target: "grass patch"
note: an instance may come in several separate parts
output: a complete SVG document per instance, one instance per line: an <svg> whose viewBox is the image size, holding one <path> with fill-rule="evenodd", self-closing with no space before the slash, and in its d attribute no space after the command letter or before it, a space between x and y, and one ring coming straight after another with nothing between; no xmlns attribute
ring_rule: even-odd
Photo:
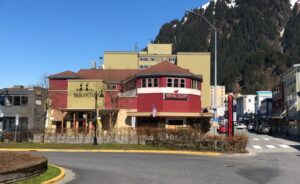
<svg viewBox="0 0 300 184"><path fill-rule="evenodd" d="M18 182L18 184L39 184L43 182L47 181L59 175L61 170L56 167L54 167L50 165L48 165L48 168L46 172L40 175L36 176L35 177L24 180Z"/></svg>
<svg viewBox="0 0 300 184"><path fill-rule="evenodd" d="M25 149L78 149L99 150L109 150L107 149L116 150L167 150L163 148L159 148L151 146L144 145L130 144L100 144L95 146L91 144L75 144L55 143L0 143L0 148L20 149L24 148Z"/></svg>

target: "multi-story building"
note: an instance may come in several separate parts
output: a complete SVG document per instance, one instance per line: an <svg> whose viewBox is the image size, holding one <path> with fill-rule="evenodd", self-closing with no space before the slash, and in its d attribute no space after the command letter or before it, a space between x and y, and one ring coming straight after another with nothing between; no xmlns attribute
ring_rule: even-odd
<svg viewBox="0 0 300 184"><path fill-rule="evenodd" d="M260 116L261 112L260 111L261 106L261 102L265 99L269 98L272 99L272 92L270 91L258 91L256 92L255 103L255 114L258 116Z"/></svg>
<svg viewBox="0 0 300 184"><path fill-rule="evenodd" d="M300 64L295 64L294 66L287 71L281 76L281 80L283 84L283 88L284 104L283 109L284 107L286 125L284 129L288 134L295 135L300 135L300 117L299 113L300 107L299 90L300 92Z"/></svg>
<svg viewBox="0 0 300 184"><path fill-rule="evenodd" d="M45 122L46 116L44 104L47 94L46 89L38 87L26 88L22 86L15 86L11 88L0 89L0 108L3 116L3 120L0 125L0 130L8 130L15 129L16 119L18 119L18 129L37 129L42 130L45 126Z"/></svg>
<svg viewBox="0 0 300 184"><path fill-rule="evenodd" d="M50 123L47 127L59 130L68 129L92 128L92 123L96 118L101 120L100 126L104 130L108 130L112 128L144 126L166 127L173 126L184 126L188 125L193 126L201 125L203 118L210 118L211 114L202 112L201 96L202 76L194 74L188 70L179 67L169 62L161 62L153 66L145 69L84 69L76 73L68 71L56 74L49 77L49 97L52 102L52 108L49 114ZM97 102L94 94L100 94ZM96 117L97 112L101 118Z"/></svg>
<svg viewBox="0 0 300 184"><path fill-rule="evenodd" d="M267 98L261 101L260 111L260 114L263 119L267 119L269 122L270 117L271 119L272 109L272 100L271 98Z"/></svg>
<svg viewBox="0 0 300 184"><path fill-rule="evenodd" d="M275 86L272 90L272 119L270 122L271 127L272 125L272 130L278 132L283 132L284 130L285 124L286 124L284 116L285 116L284 101L284 91L283 93L284 87L284 85L281 81L279 84Z"/></svg>
<svg viewBox="0 0 300 184"><path fill-rule="evenodd" d="M210 53L206 52L184 52L172 53L172 44L149 44L146 51L136 52L132 52L120 51L122 52L114 51L108 51L104 52L104 63L105 69L144 69L157 64L163 61L167 61L177 65L197 75L202 75L203 79L202 88L202 102L203 108L210 108L210 93L211 71Z"/></svg>
<svg viewBox="0 0 300 184"><path fill-rule="evenodd" d="M217 86L216 87L212 86L210 88L210 107L216 110L216 113L217 117L223 117L225 114L225 102L227 98L225 91L225 86ZM215 88L216 90L215 92Z"/></svg>
<svg viewBox="0 0 300 184"><path fill-rule="evenodd" d="M237 119L240 120L249 116L253 116L255 113L255 99L256 95L242 95L237 98Z"/></svg>

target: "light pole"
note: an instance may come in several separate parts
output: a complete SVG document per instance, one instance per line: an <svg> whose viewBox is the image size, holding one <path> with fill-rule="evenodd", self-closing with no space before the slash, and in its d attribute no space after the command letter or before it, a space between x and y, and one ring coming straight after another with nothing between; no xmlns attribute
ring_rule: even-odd
<svg viewBox="0 0 300 184"><path fill-rule="evenodd" d="M214 61L214 97L213 101L214 115L216 118L216 105L217 107L216 101L217 79L217 28L210 22L209 22L207 18L202 15L191 10L187 10L187 12L191 13L200 17L206 21L210 27L214 30L215 36L215 44Z"/></svg>
<svg viewBox="0 0 300 184"><path fill-rule="evenodd" d="M98 101L98 97L102 98L104 97L102 89L101 91L97 92L99 91L95 91L95 95L94 93L95 99L95 105L96 117L94 121L94 138L93 145L98 145L97 138L97 134L96 136L97 132L97 124L99 115L97 101Z"/></svg>

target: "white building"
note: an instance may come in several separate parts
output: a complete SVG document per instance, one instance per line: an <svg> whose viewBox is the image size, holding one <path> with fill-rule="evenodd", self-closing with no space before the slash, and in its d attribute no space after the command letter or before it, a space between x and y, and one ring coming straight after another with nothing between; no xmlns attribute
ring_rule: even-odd
<svg viewBox="0 0 300 184"><path fill-rule="evenodd" d="M255 112L255 99L256 95L242 95L237 98L237 119L239 120L246 116L248 114L254 114Z"/></svg>
<svg viewBox="0 0 300 184"><path fill-rule="evenodd" d="M272 92L270 91L258 91L256 92L255 105L255 114L257 114L257 115L261 114L260 110L261 106L261 102L265 99L270 98L272 98Z"/></svg>

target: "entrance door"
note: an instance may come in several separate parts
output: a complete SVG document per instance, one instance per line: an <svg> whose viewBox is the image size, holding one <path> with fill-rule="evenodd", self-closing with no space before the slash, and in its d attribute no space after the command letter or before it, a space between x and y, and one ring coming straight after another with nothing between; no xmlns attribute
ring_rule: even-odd
<svg viewBox="0 0 300 184"><path fill-rule="evenodd" d="M168 124L171 125L183 125L183 120L168 120Z"/></svg>

